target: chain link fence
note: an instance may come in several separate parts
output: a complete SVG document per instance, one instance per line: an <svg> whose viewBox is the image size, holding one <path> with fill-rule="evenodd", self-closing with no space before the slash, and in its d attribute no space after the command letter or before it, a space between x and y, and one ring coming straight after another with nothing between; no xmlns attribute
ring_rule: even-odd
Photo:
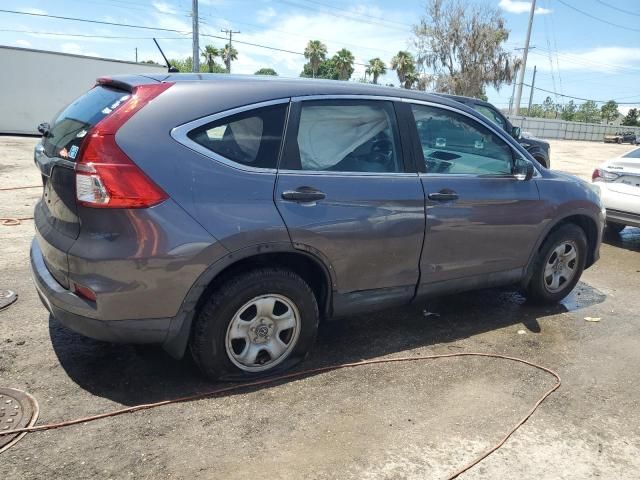
<svg viewBox="0 0 640 480"><path fill-rule="evenodd" d="M602 142L605 134L612 134L631 131L640 137L640 127L616 126L589 123L573 122L555 119L537 118L531 118L520 116L510 116L509 118L514 126L520 126L522 133L526 132L532 136L545 139L555 139L578 140L595 141Z"/></svg>

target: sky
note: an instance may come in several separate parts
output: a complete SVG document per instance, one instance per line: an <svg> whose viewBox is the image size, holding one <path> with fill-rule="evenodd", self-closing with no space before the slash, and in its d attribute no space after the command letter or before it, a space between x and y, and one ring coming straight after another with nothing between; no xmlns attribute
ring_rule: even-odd
<svg viewBox="0 0 640 480"><path fill-rule="evenodd" d="M330 55L344 47L352 51L357 63L364 64L373 57L380 57L389 65L391 57L400 50L411 50L412 40L411 28L425 12L424 0L199 0L201 47L209 43L221 48L226 40L203 35L224 36L220 29L233 29L239 57L232 67L234 73L250 74L263 67L273 67L281 76L298 77L306 60L296 52L303 52L308 39L319 39L327 45ZM640 0L538 0L533 26L525 82L530 85L534 64L537 68L536 87L570 96L603 101L614 99L621 104L621 113L640 105ZM6 45L134 61L136 48L139 60L163 61L151 38L156 36L169 58L183 58L191 55L191 0L1 0L0 9L80 18L147 27L177 30L181 33L103 25L0 12L0 45ZM473 0L499 9L511 33L504 47L515 55L522 55L530 7L530 1L506 0ZM505 84L500 90L488 89L489 100L500 108L507 108L513 87ZM542 103L547 95L559 103L566 103L570 98L535 90L533 103ZM399 85L395 72L390 70L380 81ZM353 79L363 77L364 66L356 65ZM528 103L529 87L523 89L523 107ZM292 52L272 50L240 42L262 45Z"/></svg>

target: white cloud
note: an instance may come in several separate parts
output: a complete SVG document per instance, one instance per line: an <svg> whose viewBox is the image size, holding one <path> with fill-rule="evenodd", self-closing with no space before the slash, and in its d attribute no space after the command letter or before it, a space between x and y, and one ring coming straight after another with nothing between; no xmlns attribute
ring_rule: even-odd
<svg viewBox="0 0 640 480"><path fill-rule="evenodd" d="M152 3L154 7L157 11L161 13L176 14L176 12L172 5L168 3L157 1Z"/></svg>
<svg viewBox="0 0 640 480"><path fill-rule="evenodd" d="M506 11L510 13L518 14L525 13L529 13L531 8L531 1L509 0L500 0L499 7ZM535 9L535 14L548 14L552 12L551 10L545 8L539 7Z"/></svg>
<svg viewBox="0 0 640 480"><path fill-rule="evenodd" d="M621 115L626 116L628 113L630 109L640 109L640 104L636 104L634 105L622 105L618 107L618 109L621 114Z"/></svg>
<svg viewBox="0 0 640 480"><path fill-rule="evenodd" d="M269 7L259 10L256 13L256 18L259 23L265 23L267 22L277 15L276 11L273 7L269 6Z"/></svg>
<svg viewBox="0 0 640 480"><path fill-rule="evenodd" d="M45 10L37 8L33 8L30 7L26 8L19 8L18 10L22 12L29 13L37 14L42 15L46 15L47 13Z"/></svg>
<svg viewBox="0 0 640 480"><path fill-rule="evenodd" d="M28 41L23 39L19 39L14 42L15 44L16 45L22 47L30 47L33 45Z"/></svg>

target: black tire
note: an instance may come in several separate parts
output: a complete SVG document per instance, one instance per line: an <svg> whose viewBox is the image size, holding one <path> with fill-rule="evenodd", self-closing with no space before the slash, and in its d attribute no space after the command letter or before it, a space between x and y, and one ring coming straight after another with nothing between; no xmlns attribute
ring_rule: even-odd
<svg viewBox="0 0 640 480"><path fill-rule="evenodd" d="M537 155L539 156L534 156L534 159L542 166L546 168L548 168L548 166L546 162L544 157Z"/></svg>
<svg viewBox="0 0 640 480"><path fill-rule="evenodd" d="M626 227L626 225L618 223L612 222L607 222L606 225L606 233L610 235L619 235L622 230Z"/></svg>
<svg viewBox="0 0 640 480"><path fill-rule="evenodd" d="M574 224L567 224L561 226L551 233L545 240L539 250L532 266L532 275L526 290L526 294L529 300L535 303L548 304L557 303L569 294L573 289L579 280L585 266L588 246L586 237L584 231L578 226ZM550 261L554 250L564 242L572 242L576 248L576 254L574 273L572 278L561 285L559 290L555 291L550 291L545 282L545 277L544 273L547 262Z"/></svg>
<svg viewBox="0 0 640 480"><path fill-rule="evenodd" d="M293 272L277 268L266 268L237 275L229 279L219 288L213 292L197 316L190 340L190 350L194 360L203 373L211 380L222 380L239 381L272 375L290 368L304 359L307 355L315 341L319 319L318 305L314 293L303 279ZM229 356L226 347L227 329L235 314L248 302L257 297L270 294L283 296L293 304L299 313L299 328L297 338L285 358L279 363L270 368L258 372L246 371L238 367Z"/></svg>

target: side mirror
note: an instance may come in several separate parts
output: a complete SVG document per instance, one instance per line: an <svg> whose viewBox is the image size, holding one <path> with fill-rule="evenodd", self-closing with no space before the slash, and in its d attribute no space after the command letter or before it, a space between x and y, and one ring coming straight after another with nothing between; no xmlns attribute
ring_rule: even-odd
<svg viewBox="0 0 640 480"><path fill-rule="evenodd" d="M37 129L39 133L46 137L49 135L50 131L50 124L47 122L43 122L38 125Z"/></svg>
<svg viewBox="0 0 640 480"><path fill-rule="evenodd" d="M521 128L519 127L514 126L513 125L511 135L512 133L513 138L518 139L520 138L521 134Z"/></svg>
<svg viewBox="0 0 640 480"><path fill-rule="evenodd" d="M518 180L525 181L529 181L534 176L535 170L533 164L528 160L521 157L515 160L513 172L514 177Z"/></svg>

